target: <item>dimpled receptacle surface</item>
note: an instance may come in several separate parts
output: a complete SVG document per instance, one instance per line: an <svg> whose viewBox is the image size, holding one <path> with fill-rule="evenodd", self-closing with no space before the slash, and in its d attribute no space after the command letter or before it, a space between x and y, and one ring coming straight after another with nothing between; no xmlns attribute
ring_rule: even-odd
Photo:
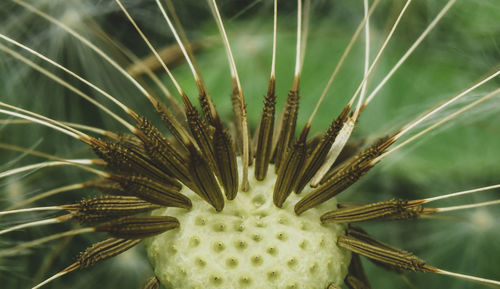
<svg viewBox="0 0 500 289"><path fill-rule="evenodd" d="M177 289L232 289L236 288L249 289L275 288L282 289L318 289L325 288L331 283L341 285L345 277L350 260L350 252L336 246L337 236L344 234L345 226L333 224L324 225L320 224L320 215L336 206L336 200L331 200L319 207L308 211L299 216L295 215L293 207L299 198L293 192L281 209L273 205L272 197L275 179L274 168L270 166L267 178L262 183L251 178L251 190L247 192L239 192L235 200L226 202L223 212L218 212L185 187L182 192L192 199L193 206L190 211L174 208L156 210L153 214L175 216L180 222L180 228L148 239L146 245L149 259L159 280L166 288Z"/></svg>

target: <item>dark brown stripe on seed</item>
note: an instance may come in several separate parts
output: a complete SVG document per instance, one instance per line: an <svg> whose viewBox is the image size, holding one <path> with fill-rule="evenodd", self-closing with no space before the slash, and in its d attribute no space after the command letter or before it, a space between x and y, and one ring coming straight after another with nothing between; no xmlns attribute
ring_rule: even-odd
<svg viewBox="0 0 500 289"><path fill-rule="evenodd" d="M138 239L131 240L123 239L111 238L104 241L98 243L87 249L81 253L75 264L80 268L87 268L94 265L99 262L108 259L124 252L138 244L142 240ZM71 266L67 268L71 268Z"/></svg>
<svg viewBox="0 0 500 289"><path fill-rule="evenodd" d="M216 167L214 147L212 141L213 132L213 128L209 130L209 125L202 119L198 111L192 104L186 95L182 96L184 102L188 123L191 133L196 141L201 152L205 158L212 169L214 171L218 174Z"/></svg>
<svg viewBox="0 0 500 289"><path fill-rule="evenodd" d="M97 178L99 179L92 180L88 182L86 182L86 187L88 187L96 189L102 193L104 194L117 195L130 195L126 192L125 192L119 182L116 181L108 178Z"/></svg>
<svg viewBox="0 0 500 289"><path fill-rule="evenodd" d="M119 144L99 139L92 139L92 148L98 156L107 162L109 168L115 172L129 174L138 174L148 176L162 182L181 188L181 185L172 177L158 168L147 156L142 155L138 152L134 151Z"/></svg>
<svg viewBox="0 0 500 289"><path fill-rule="evenodd" d="M137 136L141 139L148 154L151 159L155 160L156 163L161 165L163 169L167 171L176 178L186 185L190 183L187 171L186 162L187 155L177 149L169 143L157 129L150 122L143 118L138 125L139 132L137 132Z"/></svg>
<svg viewBox="0 0 500 289"><path fill-rule="evenodd" d="M355 157L342 165L334 176L302 199L295 205L295 212L299 215L305 211L318 205L322 204L343 191L359 180L363 176L375 165L372 161L379 156L394 142L394 138L390 137L385 137L377 141L371 146L360 153Z"/></svg>
<svg viewBox="0 0 500 289"><path fill-rule="evenodd" d="M321 216L321 221L324 223L350 223L357 222L380 219L413 219L418 217L423 212L422 201L389 200L365 205L347 208L343 208L328 212Z"/></svg>
<svg viewBox="0 0 500 289"><path fill-rule="evenodd" d="M115 238L136 239L141 239L157 235L169 230L171 230L179 227L179 222L176 218L167 216L126 216L95 227L95 230L99 232L105 232Z"/></svg>
<svg viewBox="0 0 500 289"><path fill-rule="evenodd" d="M310 127L306 127L299 138L288 150L282 161L278 172L273 195L273 201L276 206L281 208L286 199L292 191L296 180L300 178L300 174L306 155L306 143L305 141Z"/></svg>
<svg viewBox="0 0 500 289"><path fill-rule="evenodd" d="M269 84L267 94L264 99L264 105L261 119L258 130L255 160L255 178L260 181L266 178L269 162L270 162L272 147L272 141L274 128L275 108L276 103L275 86L275 79L272 77Z"/></svg>
<svg viewBox="0 0 500 289"><path fill-rule="evenodd" d="M298 90L291 90L288 95L284 108L283 107L284 112L282 124L279 133L278 138L274 152L274 157L275 171L278 172L284 154L285 154L293 139L294 138L299 105L299 94Z"/></svg>
<svg viewBox="0 0 500 289"><path fill-rule="evenodd" d="M232 83L232 88L231 99L234 121L234 127L236 135L236 143L237 149L240 155L242 154L243 150L243 143L242 120L242 112L241 101L239 97L239 91L236 80L234 77Z"/></svg>
<svg viewBox="0 0 500 289"><path fill-rule="evenodd" d="M152 204L136 197L128 196L100 196L80 201L78 204L61 206L66 210L70 211L73 216L81 223L86 224L95 224L111 220L120 217L138 214L160 208L161 206Z"/></svg>
<svg viewBox="0 0 500 289"><path fill-rule="evenodd" d="M380 262L386 265L401 269L423 272L435 272L436 268L428 265L422 260L411 253L391 246L387 244L377 241L370 236L360 231L349 229L346 236L340 236L336 242L339 246L364 256L377 262Z"/></svg>
<svg viewBox="0 0 500 289"><path fill-rule="evenodd" d="M178 207L187 209L191 208L191 202L189 198L179 193L180 189L175 186L169 186L148 178L140 176L125 176L115 175L111 177L119 182L124 190L130 195L135 196L151 203L169 207Z"/></svg>
<svg viewBox="0 0 500 289"><path fill-rule="evenodd" d="M182 108L178 106L180 108L177 117L166 107L162 104L158 102L155 106L155 109L160 117L163 123L172 134L178 142L178 143L183 144L188 134L187 129L188 129L187 125L187 121L184 116Z"/></svg>
<svg viewBox="0 0 500 289"><path fill-rule="evenodd" d="M142 287L142 289L158 289L160 288L160 284L159 280L155 277L150 277L152 278L148 279Z"/></svg>
<svg viewBox="0 0 500 289"><path fill-rule="evenodd" d="M347 119L350 110L350 106L346 106L337 118L331 124L321 139L318 145L316 146L311 155L307 160L304 166L300 179L297 180L297 183L294 189L297 194L299 194L320 168L324 162L338 134L342 128L344 123Z"/></svg>
<svg viewBox="0 0 500 289"><path fill-rule="evenodd" d="M210 125L215 126L215 122L216 112L211 98L207 93L202 83L198 81L197 80L197 85L199 93L199 101L203 115L205 119Z"/></svg>
<svg viewBox="0 0 500 289"><path fill-rule="evenodd" d="M194 190L197 194L214 207L217 211L221 211L224 206L224 199L219 185L210 167L207 162L200 153L196 150L192 144L189 144L188 147L191 153L191 158L189 164L189 170L192 179L198 190Z"/></svg>
<svg viewBox="0 0 500 289"><path fill-rule="evenodd" d="M223 128L222 124L218 118L215 120L216 126L213 141L214 142L215 158L216 164L219 171L220 181L224 188L225 194L228 200L232 200L237 196L239 181L235 149L230 135L227 129Z"/></svg>

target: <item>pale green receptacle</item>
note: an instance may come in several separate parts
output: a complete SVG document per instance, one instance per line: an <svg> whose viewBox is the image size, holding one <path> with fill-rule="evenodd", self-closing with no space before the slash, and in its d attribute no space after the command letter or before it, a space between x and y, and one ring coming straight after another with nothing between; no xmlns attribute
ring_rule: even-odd
<svg viewBox="0 0 500 289"><path fill-rule="evenodd" d="M268 288L305 289L326 288L330 283L342 284L351 258L350 252L336 246L337 237L344 234L345 226L336 224L322 225L319 218L321 213L336 207L336 200L332 200L299 216L294 213L293 207L299 198L293 192L281 209L273 205L272 194L275 181L274 167L270 167L267 178L261 183L250 177L251 190L247 192L239 192L235 200L226 202L224 210L218 213L207 203L186 188L182 192L190 197L193 202L191 211L175 208L156 210L154 214L169 215L178 218L181 224L180 228L149 239L145 245L156 275L164 286L177 289L192 288L220 289L245 288ZM253 175L252 167L249 175Z"/></svg>

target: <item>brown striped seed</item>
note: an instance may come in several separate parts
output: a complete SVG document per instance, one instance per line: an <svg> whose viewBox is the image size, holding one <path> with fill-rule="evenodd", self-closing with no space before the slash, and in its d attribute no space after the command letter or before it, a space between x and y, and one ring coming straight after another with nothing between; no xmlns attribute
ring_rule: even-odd
<svg viewBox="0 0 500 289"><path fill-rule="evenodd" d="M338 238L337 243L339 246L364 256L374 261L382 263L388 266L400 269L424 272L436 272L436 268L428 265L422 260L411 253L391 246L373 239L373 238L365 233L358 230L349 229L346 236L342 236Z"/></svg>
<svg viewBox="0 0 500 289"><path fill-rule="evenodd" d="M355 157L343 164L334 175L333 177L306 196L297 203L295 207L295 212L299 215L305 211L322 203L330 199L349 187L357 181L361 177L367 173L375 164L373 160L380 155L395 141L393 137L386 137L378 140L372 145L360 153Z"/></svg>
<svg viewBox="0 0 500 289"><path fill-rule="evenodd" d="M81 223L88 224L96 224L125 216L138 214L160 208L161 206L152 204L148 202L132 196L100 196L80 201L78 204L61 206L64 209L70 211L73 216Z"/></svg>
<svg viewBox="0 0 500 289"><path fill-rule="evenodd" d="M177 219L169 216L126 216L95 227L95 231L102 232L106 232L110 235L116 238L135 239L141 239L157 235L169 230L171 230L179 227L179 223Z"/></svg>

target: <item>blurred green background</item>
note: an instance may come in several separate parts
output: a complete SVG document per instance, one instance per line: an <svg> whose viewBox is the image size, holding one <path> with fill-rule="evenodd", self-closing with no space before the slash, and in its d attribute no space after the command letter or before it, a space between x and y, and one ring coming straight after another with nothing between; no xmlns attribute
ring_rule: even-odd
<svg viewBox="0 0 500 289"><path fill-rule="evenodd" d="M353 136L355 140L368 142L394 131L423 112L466 88L479 79L498 70L500 62L500 6L496 0L474 1L458 1L436 28L380 92L362 115ZM500 126L499 101L498 97L462 116L450 124L387 158L358 183L338 197L341 201L371 202L395 198L413 199L433 196L498 183ZM483 209L444 214L432 219L403 222L377 222L362 224L363 228L381 240L413 252L431 264L443 269L499 280L500 254L497 206ZM159 124L148 102L121 76L101 59L63 31L8 1L0 3L0 31L58 60L110 92L125 103ZM254 131L259 117L270 71L272 36L272 1L226 1L219 2L238 67L246 99L250 126ZM312 2L309 34L301 82L301 99L298 128L306 122L328 79L363 15L362 1L322 1ZM119 132L125 131L118 124L86 102L4 53L0 53L0 100L56 119L82 123ZM141 58L150 54L112 1L45 1L32 2L84 35L124 65L129 65L100 34L100 28ZM204 79L223 119L231 122L230 75L222 45L207 5L198 1L175 1L177 11L191 41L204 45L196 54ZM25 288L67 266L80 251L104 236L79 236L67 241L55 242L13 258L0 260L0 278L3 288ZM73 273L45 288L119 288L137 288L149 276L150 268L140 248L88 270ZM381 80L444 5L445 1L421 1L412 3L370 81L368 92ZM69 158L93 157L84 145L58 133L35 125L1 123L0 142L14 144ZM22 199L55 187L88 179L89 175L77 169L57 169L53 168L0 180L0 201L3 208ZM342 109L362 79L364 44L362 39L357 42L314 121L312 133L321 133ZM279 10L277 74L278 108L282 104L291 85L295 57L296 1L280 1ZM174 41L154 1L123 1L156 47L167 47ZM371 20L371 55L373 59L405 1L381 1ZM416 288L477 288L481 285L445 277L419 273L408 273L407 277ZM412 288L398 276L364 261L373 288ZM3 248L71 226L62 225L49 228L39 228L0 236L0 243ZM189 69L181 59L172 64L174 74L193 100L198 96ZM0 150L0 172L41 160L40 159ZM498 190L435 204L441 206L478 202L498 198ZM94 192L71 192L37 203L41 206L74 202ZM2 227L39 218L38 214L2 220ZM497 78L459 105L465 103L499 86L500 82ZM176 95L170 81L158 70L160 76ZM85 92L102 99L89 89L83 88ZM69 82L81 86L69 77L63 76ZM159 94L151 82L146 82Z"/></svg>

